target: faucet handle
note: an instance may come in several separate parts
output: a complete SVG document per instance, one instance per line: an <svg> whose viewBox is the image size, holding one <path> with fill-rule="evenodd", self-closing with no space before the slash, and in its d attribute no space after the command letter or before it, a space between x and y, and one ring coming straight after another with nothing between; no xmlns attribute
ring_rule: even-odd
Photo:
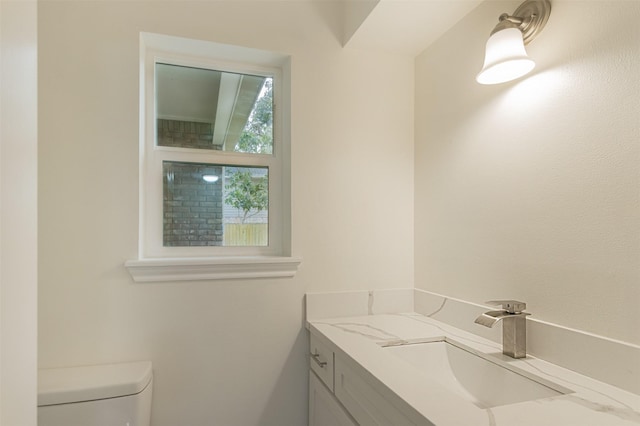
<svg viewBox="0 0 640 426"><path fill-rule="evenodd" d="M504 310L511 314L517 314L521 312L526 309L526 303L514 300L494 300L492 301L488 301L485 303L496 306L501 306L503 310Z"/></svg>

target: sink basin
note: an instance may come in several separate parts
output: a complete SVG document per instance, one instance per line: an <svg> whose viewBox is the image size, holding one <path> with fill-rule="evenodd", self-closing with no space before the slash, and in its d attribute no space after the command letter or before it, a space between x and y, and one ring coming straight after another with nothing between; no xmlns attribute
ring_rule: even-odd
<svg viewBox="0 0 640 426"><path fill-rule="evenodd" d="M456 342L445 339L436 341L415 343L406 343L385 347L385 351L411 364L440 385L468 400L480 408L487 408L562 395L572 391L542 378L519 369L489 355L483 354Z"/></svg>

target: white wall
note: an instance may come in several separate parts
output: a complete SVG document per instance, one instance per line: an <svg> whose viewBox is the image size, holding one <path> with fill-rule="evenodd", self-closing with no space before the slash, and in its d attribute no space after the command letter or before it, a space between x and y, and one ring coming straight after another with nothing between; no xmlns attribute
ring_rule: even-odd
<svg viewBox="0 0 640 426"><path fill-rule="evenodd" d="M481 5L416 59L416 126L415 191L416 287L474 302L503 298L513 298L526 301L535 318L629 342L640 343L640 318L637 313L640 296L640 92L640 3L632 1L555 1L547 27L527 48L538 65L533 74L516 82L490 87L478 85L473 79L481 67L484 44L500 13L513 11L520 2L490 2Z"/></svg>
<svg viewBox="0 0 640 426"><path fill-rule="evenodd" d="M154 426L255 425L304 425L307 413L307 338L303 326L303 294L308 291L409 287L413 284L413 61L409 58L341 49L341 6L339 2L221 2L92 2L80 1L39 3L39 227L39 364L48 367L144 359L153 360L155 373L153 420ZM272 50L292 55L292 163L293 254L304 258L298 275L292 280L134 284L122 264L136 257L138 205L138 39L140 30Z"/></svg>
<svg viewBox="0 0 640 426"><path fill-rule="evenodd" d="M0 426L36 426L37 355L37 120L36 68L37 54L37 12L36 3L32 1L1 1L0 6L0 284Z"/></svg>

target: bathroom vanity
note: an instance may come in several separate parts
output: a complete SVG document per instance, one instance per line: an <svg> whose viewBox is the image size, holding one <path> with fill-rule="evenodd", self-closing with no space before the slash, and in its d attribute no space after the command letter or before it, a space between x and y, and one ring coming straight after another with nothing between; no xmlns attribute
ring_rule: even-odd
<svg viewBox="0 0 640 426"><path fill-rule="evenodd" d="M416 312L377 314L370 312L365 315L311 319L307 323L310 334L310 371L309 426L395 425L435 425L439 426L482 425L574 425L611 426L640 424L640 396L533 357L515 359L504 355L500 344Z"/></svg>

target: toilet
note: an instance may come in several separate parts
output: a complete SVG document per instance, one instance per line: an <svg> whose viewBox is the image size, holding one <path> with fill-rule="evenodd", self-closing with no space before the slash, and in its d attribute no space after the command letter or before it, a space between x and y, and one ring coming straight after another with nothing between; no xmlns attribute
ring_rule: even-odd
<svg viewBox="0 0 640 426"><path fill-rule="evenodd" d="M150 426L152 390L152 365L150 361L65 368L40 369L38 373L38 426Z"/></svg>

